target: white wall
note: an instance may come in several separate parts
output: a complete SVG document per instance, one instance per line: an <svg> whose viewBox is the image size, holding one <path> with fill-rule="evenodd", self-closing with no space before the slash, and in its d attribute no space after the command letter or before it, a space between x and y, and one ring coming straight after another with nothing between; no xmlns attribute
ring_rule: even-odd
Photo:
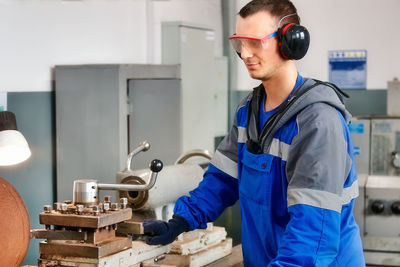
<svg viewBox="0 0 400 267"><path fill-rule="evenodd" d="M0 0L0 91L51 91L51 69L54 65L71 64L118 63L161 63L161 20L178 20L205 25L216 30L217 35L216 44L216 55L222 55L222 22L220 6L220 0L175 0L165 1L135 0ZM148 20L154 25L147 25L149 8L153 9L153 17ZM148 45L148 33L153 35L151 39L154 43ZM152 58L149 62L149 53Z"/></svg>
<svg viewBox="0 0 400 267"><path fill-rule="evenodd" d="M367 59L367 89L386 89L387 81L400 76L400 53L398 49L400 38L397 19L400 8L400 0L384 0L380 1L368 0L318 0L292 0L298 10L303 25L307 27L311 36L311 43L307 56L298 62L299 72L304 76L325 80L329 80L328 65L328 50L366 49L368 54ZM238 72L238 90L249 90L253 84L258 84L248 77L247 70L240 64ZM238 0L238 10L248 2L247 0Z"/></svg>

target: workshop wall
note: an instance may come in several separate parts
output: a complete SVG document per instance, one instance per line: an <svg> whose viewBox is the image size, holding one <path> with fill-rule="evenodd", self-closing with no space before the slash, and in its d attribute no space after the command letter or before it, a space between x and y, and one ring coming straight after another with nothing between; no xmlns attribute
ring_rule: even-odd
<svg viewBox="0 0 400 267"><path fill-rule="evenodd" d="M311 43L307 56L298 62L299 71L304 76L311 77L323 80L328 80L328 50L367 49L367 89L385 89L388 81L400 75L400 54L397 50L397 45L400 41L397 26L398 9L400 11L400 2L396 0L384 0L379 2L371 0L355 0L351 1L341 0L325 0L321 1L309 0L292 0L298 10L303 25L307 27L311 36ZM250 79L243 64L237 64L238 72L237 90L248 90L259 82ZM247 0L237 0L237 11L249 1Z"/></svg>
<svg viewBox="0 0 400 267"><path fill-rule="evenodd" d="M52 66L57 65L73 64L142 63L161 63L161 21L186 21L207 26L216 30L216 56L222 56L222 41L221 37L222 27L220 0L171 0L167 1L145 0L39 0L20 1L9 0L0 0L0 34L1 38L0 59L0 91L52 91Z"/></svg>

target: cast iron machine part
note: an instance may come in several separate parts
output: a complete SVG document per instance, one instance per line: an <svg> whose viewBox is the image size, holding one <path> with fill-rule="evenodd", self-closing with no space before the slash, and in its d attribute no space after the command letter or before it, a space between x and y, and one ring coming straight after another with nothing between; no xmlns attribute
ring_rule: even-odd
<svg viewBox="0 0 400 267"><path fill-rule="evenodd" d="M101 190L109 190L132 191L146 191L150 189L155 185L157 178L158 173L162 170L163 164L159 159L155 159L151 161L149 166L150 170L148 182L143 184L108 184L100 183L96 180L75 180L73 188L73 203L75 204L90 205L97 204L99 196L98 191ZM151 147L147 141L144 141L128 155L127 166L126 170L130 170L130 164L132 157L142 151L146 151Z"/></svg>

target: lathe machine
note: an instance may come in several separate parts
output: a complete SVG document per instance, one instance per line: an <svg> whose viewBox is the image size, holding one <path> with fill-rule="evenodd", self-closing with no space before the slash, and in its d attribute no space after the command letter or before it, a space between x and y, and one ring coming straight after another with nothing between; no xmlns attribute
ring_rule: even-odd
<svg viewBox="0 0 400 267"><path fill-rule="evenodd" d="M167 220L172 217L174 203L179 196L187 194L198 185L202 178L204 170L199 164L185 162L189 157L198 156L211 158L207 151L194 150L178 159L174 165L163 167L161 160L153 160L150 164L150 169L131 171L131 162L133 157L140 152L148 150L150 146L146 141L141 144L128 155L126 168L117 174L117 184L104 184L94 180L75 180L73 187L73 201L56 202L53 206L49 205L44 206L44 211L39 215L40 223L44 225L46 229L31 230L31 238L47 239L39 244L40 256L38 260L38 267L62 266L97 267L117 266L122 267L141 266L145 267L178 266L204 266L229 255L232 251L232 239L226 237L225 228L213 226L210 222L207 229L188 232L180 235L176 241L169 245L151 246L140 240L132 241L132 235L140 235L144 234L141 222L146 219L154 219ZM119 200L115 201L109 196L105 196L103 200L99 199L99 190L119 190Z"/></svg>

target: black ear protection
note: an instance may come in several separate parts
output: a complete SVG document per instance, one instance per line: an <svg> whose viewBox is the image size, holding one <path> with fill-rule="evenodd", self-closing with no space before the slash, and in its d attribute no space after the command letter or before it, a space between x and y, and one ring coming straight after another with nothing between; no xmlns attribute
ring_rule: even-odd
<svg viewBox="0 0 400 267"><path fill-rule="evenodd" d="M284 25L277 30L277 34L278 44L281 56L285 59L292 60L298 60L304 57L307 53L310 41L310 36L308 30L304 27L300 25L293 23L289 23ZM236 52L240 58L242 53Z"/></svg>
<svg viewBox="0 0 400 267"><path fill-rule="evenodd" d="M293 23L288 23L279 28L277 32L277 36L279 49L281 54L283 58L288 59L292 59L297 60L303 58L306 54L309 46L310 40L310 36L308 30L304 27L300 25Z"/></svg>

